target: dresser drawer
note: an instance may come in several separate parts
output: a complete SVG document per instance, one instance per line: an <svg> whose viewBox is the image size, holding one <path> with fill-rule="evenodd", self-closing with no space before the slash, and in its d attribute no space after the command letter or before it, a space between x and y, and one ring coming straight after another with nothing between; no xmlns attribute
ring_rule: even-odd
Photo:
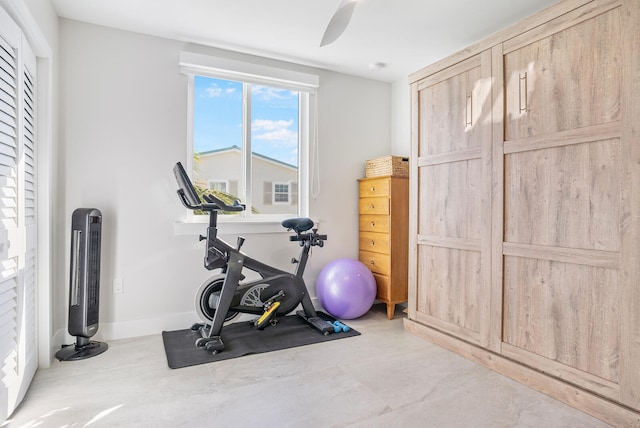
<svg viewBox="0 0 640 428"><path fill-rule="evenodd" d="M390 202L389 198L382 197L380 198L361 198L359 201L359 214L382 214L387 215L390 211Z"/></svg>
<svg viewBox="0 0 640 428"><path fill-rule="evenodd" d="M390 195L389 186L390 182L388 178L383 178L379 179L373 179L363 180L359 182L359 197L369 197L388 196Z"/></svg>
<svg viewBox="0 0 640 428"><path fill-rule="evenodd" d="M376 253L368 251L359 251L359 260L367 266L373 273L377 273L381 274L388 275L390 271L389 266L389 255L387 254Z"/></svg>
<svg viewBox="0 0 640 428"><path fill-rule="evenodd" d="M390 253L390 244L389 235L384 233L362 232L360 233L359 246L359 250L388 254Z"/></svg>
<svg viewBox="0 0 640 428"><path fill-rule="evenodd" d="M381 299L386 301L390 300L391 290L390 280L389 276L374 273L374 277L376 281L377 293L376 298Z"/></svg>
<svg viewBox="0 0 640 428"><path fill-rule="evenodd" d="M390 224L388 215L361 215L359 218L359 230L363 232L368 232L389 233L390 229L389 226Z"/></svg>

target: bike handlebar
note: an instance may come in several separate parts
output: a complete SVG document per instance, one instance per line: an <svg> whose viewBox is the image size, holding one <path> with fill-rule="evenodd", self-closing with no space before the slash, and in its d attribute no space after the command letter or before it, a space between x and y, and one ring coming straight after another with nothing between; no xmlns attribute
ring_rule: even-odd
<svg viewBox="0 0 640 428"><path fill-rule="evenodd" d="M246 205L242 204L237 200L234 200L233 205L228 205L223 201L215 196L211 194L204 194L203 197L208 203L216 205L219 210L231 212L238 212L246 210Z"/></svg>
<svg viewBox="0 0 640 428"><path fill-rule="evenodd" d="M178 193L181 201L184 206L192 210L202 210L210 212L217 211L224 211L233 212L244 211L246 206L235 200L233 205L228 205L223 201L215 196L210 194L204 194L202 199L206 202L202 202L195 189L181 162L177 162L173 170L176 179L179 187Z"/></svg>
<svg viewBox="0 0 640 428"><path fill-rule="evenodd" d="M298 241L317 240L322 241L327 240L327 235L322 235L315 233L302 233L304 234L300 234L294 235L289 237L290 241Z"/></svg>

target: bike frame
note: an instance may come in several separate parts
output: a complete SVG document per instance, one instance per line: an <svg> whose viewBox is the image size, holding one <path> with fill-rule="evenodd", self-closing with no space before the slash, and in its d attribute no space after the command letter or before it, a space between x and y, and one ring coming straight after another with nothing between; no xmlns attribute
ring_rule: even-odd
<svg viewBox="0 0 640 428"><path fill-rule="evenodd" d="M238 306L231 307L231 302L238 289L247 289L257 284L271 284L291 276L291 273L275 268L246 255L217 236L217 212L213 210L210 214L209 226L207 229L205 263L206 269L221 267L218 260L225 260L223 271L226 275L220 294L220 299L210 328L203 330L203 337L219 336L223 326L227 312L231 310L243 313L258 314L262 313L262 307ZM304 283L303 276L309 256L310 249L315 239L326 239L325 235L318 235L314 232L310 233L304 233L291 236L290 240L300 242L302 249L293 276ZM305 286L301 291L303 295L300 302L307 317L316 317L317 315ZM258 273L262 278L242 285L238 283L243 279L242 272L244 268Z"/></svg>
<svg viewBox="0 0 640 428"><path fill-rule="evenodd" d="M174 168L174 174L179 185L178 195L183 205L192 210L203 210L209 214L209 225L207 229L207 236L200 236L200 240L206 240L204 264L208 270L221 269L225 275L211 326L201 326L200 331L202 338L196 341L196 346L204 346L215 353L225 348L220 335L226 316L230 309L236 312L251 313L260 313L260 308L245 306L231 306L239 288L250 287L257 284L268 284L261 294L270 302L274 296L263 295L273 284L281 289L276 292L280 298L275 315L285 314L293 310L299 303L304 309L296 314L324 334L330 334L333 330L315 311L303 278L311 246L322 246L327 236L317 234L317 229L308 232L313 226L313 222L308 219L291 219L283 222L283 226L294 230L296 234L289 239L299 242L302 247L299 259L293 261L297 266L294 274L275 268L248 256L240 251L244 238L239 238L237 247L233 247L218 237L217 216L219 211L242 211L246 208L237 202L230 205L212 195L204 195L205 202L198 196L194 187L180 162ZM258 273L262 279L246 284L239 285L244 278L242 272L244 268ZM268 308L262 308L266 314ZM289 290L289 295L282 291Z"/></svg>

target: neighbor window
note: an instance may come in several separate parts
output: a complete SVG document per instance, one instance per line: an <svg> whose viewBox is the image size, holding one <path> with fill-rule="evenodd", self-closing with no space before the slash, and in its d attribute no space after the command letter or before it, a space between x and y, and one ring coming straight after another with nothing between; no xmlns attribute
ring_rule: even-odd
<svg viewBox="0 0 640 428"><path fill-rule="evenodd" d="M289 191L289 183L273 183L273 204L290 204Z"/></svg>
<svg viewBox="0 0 640 428"><path fill-rule="evenodd" d="M247 206L245 212L225 214L224 218L260 220L308 215L309 173L309 147L313 140L311 130L313 109L310 100L317 86L317 77L300 73L226 60L220 60L196 54L183 52L181 59L182 71L189 75L189 121L191 145L189 156L192 180L200 192L212 192L230 204L236 199ZM221 69L217 61L221 61L227 68ZM303 76L302 83L292 78ZM254 73L246 73L254 68Z"/></svg>
<svg viewBox="0 0 640 428"><path fill-rule="evenodd" d="M228 193L228 180L224 180L208 179L208 187L207 185L208 190L215 192L226 193Z"/></svg>

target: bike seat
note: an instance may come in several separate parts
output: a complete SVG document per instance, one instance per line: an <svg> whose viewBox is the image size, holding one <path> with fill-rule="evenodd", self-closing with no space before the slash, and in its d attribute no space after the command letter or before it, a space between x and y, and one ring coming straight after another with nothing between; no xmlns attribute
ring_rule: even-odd
<svg viewBox="0 0 640 428"><path fill-rule="evenodd" d="M286 219L280 224L288 230L292 230L298 234L310 230L314 226L314 222L308 218L294 218L290 219Z"/></svg>

